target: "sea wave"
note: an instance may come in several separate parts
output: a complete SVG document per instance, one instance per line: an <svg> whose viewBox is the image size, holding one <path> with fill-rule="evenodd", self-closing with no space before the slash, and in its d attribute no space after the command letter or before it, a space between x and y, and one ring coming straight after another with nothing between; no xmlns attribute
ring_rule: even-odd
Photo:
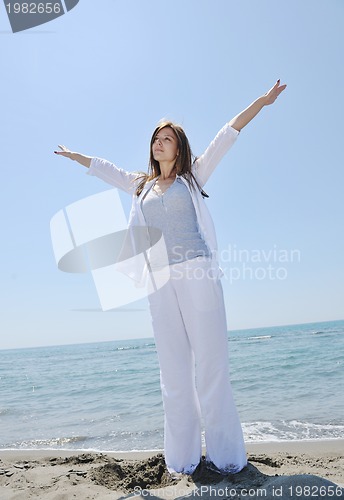
<svg viewBox="0 0 344 500"><path fill-rule="evenodd" d="M45 439L36 439L19 441L14 443L7 444L0 447L0 448L13 449L52 449L64 447L67 447L76 443L80 445L90 439L86 436L74 436L72 437L56 437Z"/></svg>
<svg viewBox="0 0 344 500"><path fill-rule="evenodd" d="M122 346L114 348L113 349L114 352L123 351L140 350L155 348L155 343L147 343L143 344L137 344Z"/></svg>
<svg viewBox="0 0 344 500"><path fill-rule="evenodd" d="M308 422L303 422L295 420L283 421L278 422L258 421L259 422L245 423L242 424L245 441L249 442L262 441L281 441L329 439L344 439L344 424L319 424Z"/></svg>
<svg viewBox="0 0 344 500"><path fill-rule="evenodd" d="M254 336L246 338L249 340L265 340L270 339L273 337L270 335L263 335L261 336Z"/></svg>

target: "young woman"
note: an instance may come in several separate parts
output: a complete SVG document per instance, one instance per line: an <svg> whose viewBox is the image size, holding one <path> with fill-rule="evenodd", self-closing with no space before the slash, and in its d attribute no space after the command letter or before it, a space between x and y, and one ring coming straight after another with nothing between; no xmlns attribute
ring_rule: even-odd
<svg viewBox="0 0 344 500"><path fill-rule="evenodd" d="M207 196L203 187L218 163L235 141L239 133L261 110L264 106L272 104L285 88L279 80L268 92L260 97L223 127L202 156L193 161L189 142L182 128L171 122L162 122L155 130L151 139L149 172L145 174L124 171L108 161L72 152L64 146L59 146L61 151L55 153L76 161L89 168L89 173L131 194L133 202L128 228L146 227L151 237L157 229L164 239L165 254L152 253L148 267L148 274L157 269L168 269L168 280L149 295L149 301L155 340L158 353L165 418L164 450L166 464L170 472L193 473L201 459L201 418L205 427L206 460L210 467L222 473L237 473L247 464L242 430L233 398L229 378L227 327L221 282L221 272L216 259L216 236L212 221L203 198Z"/></svg>

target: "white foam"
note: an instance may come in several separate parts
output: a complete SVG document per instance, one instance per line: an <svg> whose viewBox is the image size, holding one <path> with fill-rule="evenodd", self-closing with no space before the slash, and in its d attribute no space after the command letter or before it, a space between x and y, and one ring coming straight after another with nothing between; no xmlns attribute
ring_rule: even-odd
<svg viewBox="0 0 344 500"><path fill-rule="evenodd" d="M276 423L265 421L260 421L242 424L245 441L249 442L256 441L273 441L296 440L330 439L344 439L344 425L340 424L319 424L308 422L302 422L295 420L289 421L280 421Z"/></svg>

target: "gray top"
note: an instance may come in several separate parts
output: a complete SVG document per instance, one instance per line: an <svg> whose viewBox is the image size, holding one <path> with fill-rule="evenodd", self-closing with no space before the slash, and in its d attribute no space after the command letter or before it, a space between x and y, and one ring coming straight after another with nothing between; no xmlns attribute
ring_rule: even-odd
<svg viewBox="0 0 344 500"><path fill-rule="evenodd" d="M172 185L161 195L156 192L153 186L142 201L142 210L148 227L156 228L162 231L166 246L169 264L177 263L192 259L199 256L210 256L207 246L200 234L194 205L189 191L187 187L180 179L176 178ZM160 265L157 263L151 263L154 265Z"/></svg>

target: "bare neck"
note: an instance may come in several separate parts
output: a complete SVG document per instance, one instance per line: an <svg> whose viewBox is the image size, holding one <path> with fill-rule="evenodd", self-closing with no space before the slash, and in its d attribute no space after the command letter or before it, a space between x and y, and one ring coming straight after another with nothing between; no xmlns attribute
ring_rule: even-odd
<svg viewBox="0 0 344 500"><path fill-rule="evenodd" d="M160 162L159 167L160 165L160 179L164 180L169 179L174 179L176 176L175 162L171 163L172 162L166 163Z"/></svg>

